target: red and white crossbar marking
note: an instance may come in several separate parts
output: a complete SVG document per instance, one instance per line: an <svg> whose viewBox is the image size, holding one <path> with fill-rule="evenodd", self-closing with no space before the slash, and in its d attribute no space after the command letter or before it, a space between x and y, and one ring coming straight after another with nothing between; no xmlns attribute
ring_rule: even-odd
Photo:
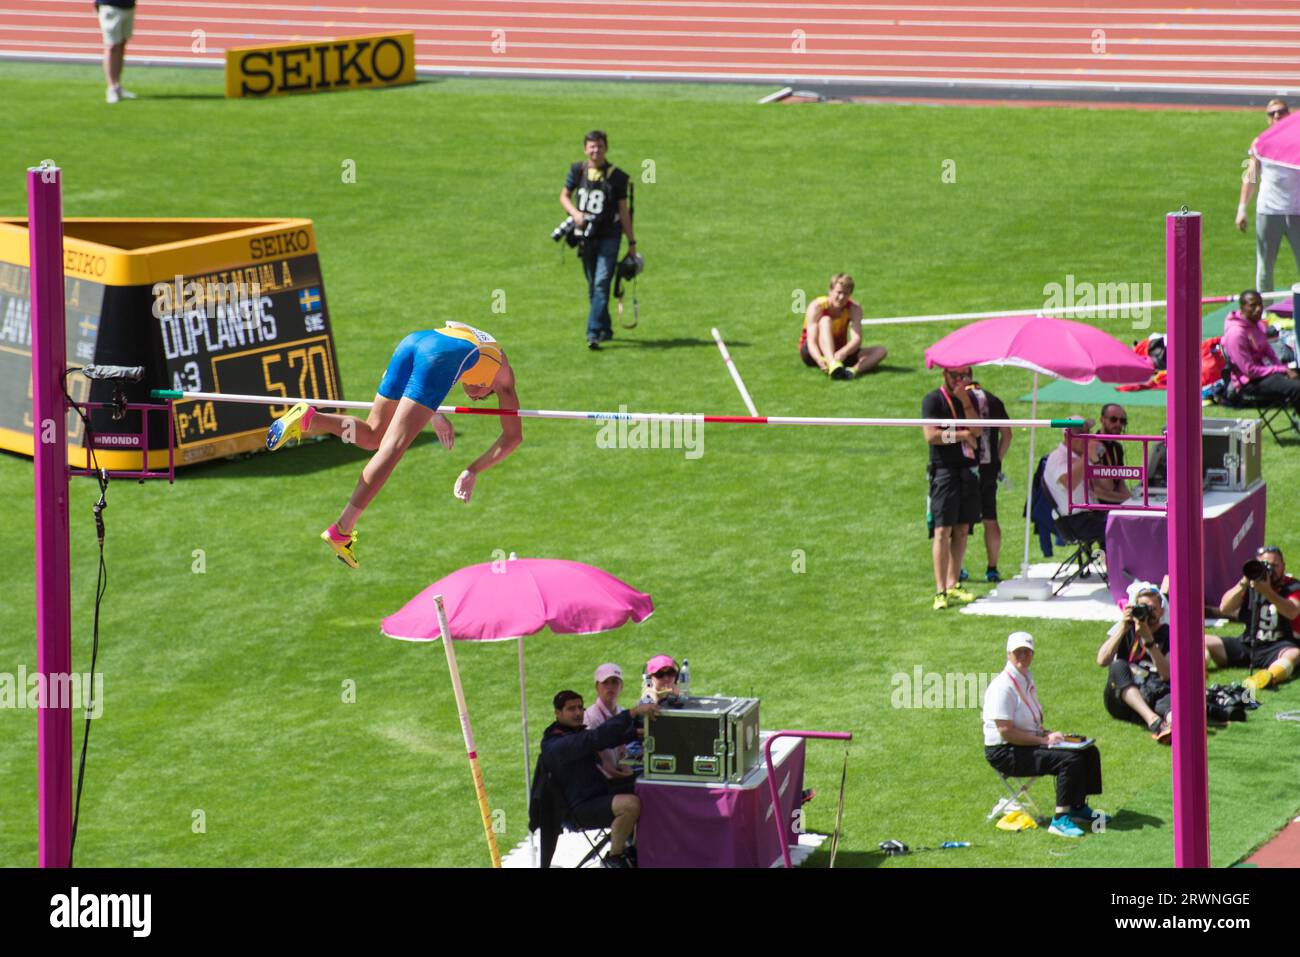
<svg viewBox="0 0 1300 957"><path fill-rule="evenodd" d="M481 407L440 406L437 411L443 414L461 414L564 420L610 421L695 422L726 424L800 425L805 426L895 426L904 427L933 426L942 428L954 425L983 427L1080 428L1085 423L1080 419L967 419L807 417L789 416L722 416L685 413L660 413L654 412L503 409ZM152 396L159 399L230 402L282 406L301 403L324 408L370 409L374 403L320 398L289 397L153 390Z"/></svg>

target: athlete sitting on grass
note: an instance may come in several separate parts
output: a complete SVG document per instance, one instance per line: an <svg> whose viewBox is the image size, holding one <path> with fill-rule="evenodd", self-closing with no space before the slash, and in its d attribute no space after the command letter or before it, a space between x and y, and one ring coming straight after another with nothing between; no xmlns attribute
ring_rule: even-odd
<svg viewBox="0 0 1300 957"><path fill-rule="evenodd" d="M363 421L351 416L321 413L305 403L297 404L272 424L267 435L267 449L274 451L293 439L312 434L330 433L375 453L365 466L353 493L336 522L320 534L348 567L359 567L354 550L357 519L378 493L409 446L430 420L443 447L453 448L455 431L446 417L436 411L458 380L471 400L481 400L495 393L501 410L519 408L513 372L500 345L489 334L460 323L448 322L442 329L411 333L398 345L381 382L369 416ZM488 449L459 475L453 490L459 500L469 502L479 473L503 460L522 443L521 423L516 416L501 416L501 434Z"/></svg>

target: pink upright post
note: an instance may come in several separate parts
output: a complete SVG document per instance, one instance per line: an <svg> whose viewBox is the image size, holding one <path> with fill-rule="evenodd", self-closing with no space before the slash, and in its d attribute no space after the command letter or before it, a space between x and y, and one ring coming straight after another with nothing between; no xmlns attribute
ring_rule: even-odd
<svg viewBox="0 0 1300 957"><path fill-rule="evenodd" d="M1168 411L1168 499L1167 522L1171 615L1173 750L1172 757L1175 867L1209 867L1208 794L1204 653L1204 593L1200 356L1201 324L1201 216L1184 211L1166 215L1166 247Z"/></svg>
<svg viewBox="0 0 1300 957"><path fill-rule="evenodd" d="M47 690L52 686L47 676L71 674L70 556L66 411L63 378L66 366L66 346L61 189L61 172L55 167L28 169L34 457L37 667ZM38 862L41 867L69 867L72 815L72 717L69 700L53 700L42 694L37 713L38 780Z"/></svg>

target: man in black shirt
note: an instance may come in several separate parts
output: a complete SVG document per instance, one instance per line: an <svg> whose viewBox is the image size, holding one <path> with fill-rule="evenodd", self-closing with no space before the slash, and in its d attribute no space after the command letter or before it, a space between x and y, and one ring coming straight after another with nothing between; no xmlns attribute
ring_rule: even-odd
<svg viewBox="0 0 1300 957"><path fill-rule="evenodd" d="M1130 495L1126 482L1122 479L1094 478L1091 482L1091 498L1095 501L1106 504L1117 504L1127 501ZM1128 421L1125 408L1117 403L1108 403L1101 408L1098 434L1108 434L1119 435L1125 432ZM1124 462L1123 443L1118 441L1106 441L1101 443L1103 451L1099 464L1109 466L1122 466Z"/></svg>
<svg viewBox="0 0 1300 957"><path fill-rule="evenodd" d="M959 586L959 576L966 548L969 527L981 521L981 496L979 466L980 428L960 428L925 425L923 431L929 450L930 511L934 526L932 553L936 590L933 605L934 610L946 609L951 599L962 602L973 601L975 596ZM921 413L924 419L952 419L979 418L971 393L972 375L969 367L943 370L943 386L924 396Z"/></svg>
<svg viewBox="0 0 1300 957"><path fill-rule="evenodd" d="M560 197L561 204L574 221L575 231L581 236L590 222L590 229L579 248L588 287L589 309L587 328L588 348L596 350L601 342L613 338L608 302L622 235L627 234L630 255L636 252L636 242L628 206L629 179L626 173L606 161L607 137L602 130L593 130L584 137L584 151L588 159L571 164Z"/></svg>
<svg viewBox="0 0 1300 957"><path fill-rule="evenodd" d="M988 582L1001 582L998 563L1001 541L1001 531L998 519L996 502L1001 466L1011 443L1011 428L986 428L980 435L978 460L979 464L982 518L987 559L985 578ZM978 417L984 419L1007 419L1008 415L1002 401L994 394L973 383L971 394Z"/></svg>
<svg viewBox="0 0 1300 957"><path fill-rule="evenodd" d="M1222 650L1209 649L1219 666L1248 667L1256 670L1242 683L1258 691L1271 684L1275 686L1289 680L1300 661L1300 582L1288 575L1283 554L1277 546L1264 546L1257 551L1257 559L1263 566L1262 576L1252 580L1245 575L1222 596L1219 605L1224 614L1236 617L1248 626L1240 638L1222 638Z"/></svg>

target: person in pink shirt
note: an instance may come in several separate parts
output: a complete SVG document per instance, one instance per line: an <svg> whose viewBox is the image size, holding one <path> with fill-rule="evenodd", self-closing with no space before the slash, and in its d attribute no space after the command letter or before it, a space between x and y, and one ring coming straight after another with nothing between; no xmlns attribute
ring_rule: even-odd
<svg viewBox="0 0 1300 957"><path fill-rule="evenodd" d="M587 730L593 730L625 709L620 707L618 701L623 688L623 680L620 666L614 663L606 663L599 666L595 671L596 701L584 712L584 724ZM599 768L606 778L612 781L619 781L632 778L634 771L619 764L620 759L626 754L626 744L598 752Z"/></svg>
<svg viewBox="0 0 1300 957"><path fill-rule="evenodd" d="M1244 398L1276 400L1290 405L1300 413L1300 374L1280 362L1268 341L1263 317L1264 305L1259 291L1249 290L1239 296L1239 311L1235 311L1227 316L1222 343L1224 354L1233 367L1233 384Z"/></svg>

